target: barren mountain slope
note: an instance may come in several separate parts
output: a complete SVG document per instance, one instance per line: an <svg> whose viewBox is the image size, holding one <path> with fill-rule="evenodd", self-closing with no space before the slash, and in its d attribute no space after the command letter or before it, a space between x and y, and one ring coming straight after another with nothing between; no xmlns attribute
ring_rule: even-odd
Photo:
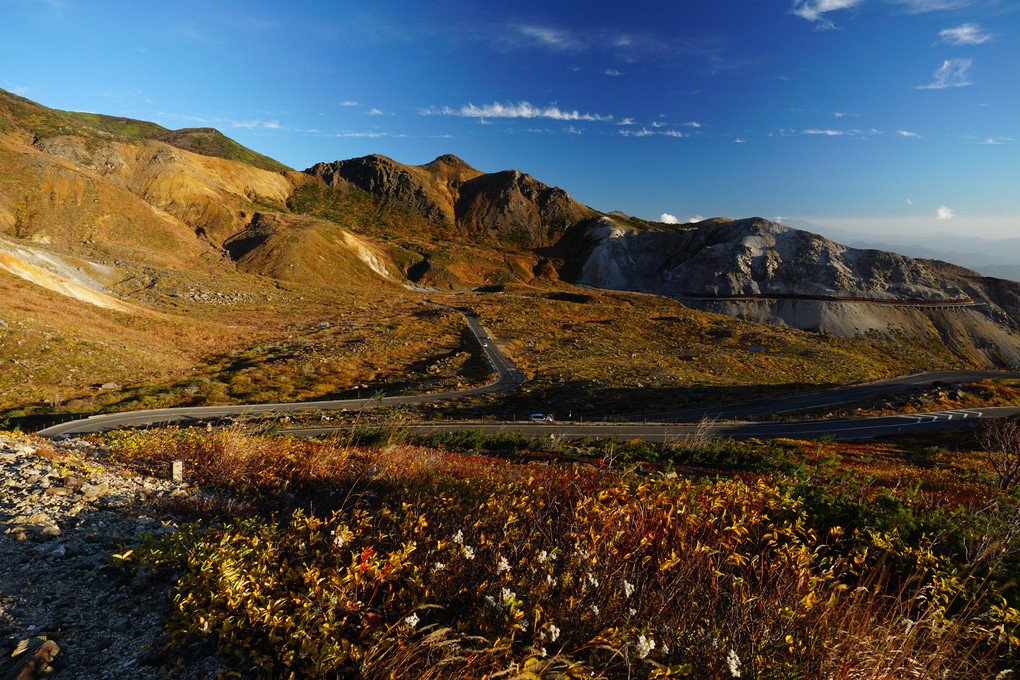
<svg viewBox="0 0 1020 680"><path fill-rule="evenodd" d="M455 156L443 155L426 165L412 166L401 164L382 156L371 156L315 165L305 172L320 178L336 190L342 192L353 186L378 196L394 200L434 223L455 227L455 234L465 241L480 244L530 249L551 244L565 228L595 212L570 198L562 189L548 187L530 176L515 170L484 174L472 168Z"/></svg>
<svg viewBox="0 0 1020 680"><path fill-rule="evenodd" d="M849 248L810 233L797 230L759 218L732 221L707 220L684 232L638 231L603 217L586 221L569 230L557 247L567 259L563 274L584 286L658 293L681 299L690 306L748 319L847 336L878 332L920 339L938 338L963 359L989 364L1020 366L1020 308L1017 304L1020 284L986 279L962 269L885 252ZM971 299L978 304L956 307L931 305Z"/></svg>

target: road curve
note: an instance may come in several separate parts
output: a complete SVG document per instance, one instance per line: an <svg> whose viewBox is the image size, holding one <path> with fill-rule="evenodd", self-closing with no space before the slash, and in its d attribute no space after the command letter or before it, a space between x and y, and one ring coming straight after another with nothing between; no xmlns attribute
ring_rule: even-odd
<svg viewBox="0 0 1020 680"><path fill-rule="evenodd" d="M418 395L321 401L171 408L133 411L93 416L48 427L38 431L37 435L51 438L110 430L128 426L144 426L163 425L207 419L269 413L280 413L310 410L360 410L392 405L429 403L503 392L518 388L527 380L527 375L505 355L489 332L482 325L472 311L425 301L462 314L496 376L496 380L486 385L456 391Z"/></svg>

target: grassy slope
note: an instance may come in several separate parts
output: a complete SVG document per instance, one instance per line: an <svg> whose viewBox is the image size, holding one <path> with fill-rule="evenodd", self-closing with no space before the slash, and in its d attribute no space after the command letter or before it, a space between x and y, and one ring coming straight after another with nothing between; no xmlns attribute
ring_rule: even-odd
<svg viewBox="0 0 1020 680"><path fill-rule="evenodd" d="M279 162L245 147L212 128L189 128L178 130L170 130L151 122L93 113L63 111L46 107L14 94L0 89L0 132L21 129L29 132L38 138L69 134L92 138L102 133L124 139L155 139L192 152L241 162L270 171L287 171L292 169Z"/></svg>

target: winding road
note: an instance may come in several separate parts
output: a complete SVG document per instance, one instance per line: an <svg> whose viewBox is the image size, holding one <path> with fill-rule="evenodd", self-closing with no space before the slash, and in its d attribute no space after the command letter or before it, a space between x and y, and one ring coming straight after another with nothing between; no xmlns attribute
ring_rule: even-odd
<svg viewBox="0 0 1020 680"><path fill-rule="evenodd" d="M1020 374L989 371L941 371L912 374L875 382L815 392L702 408L632 415L627 423L531 423L455 422L406 425L407 429L419 432L477 429L488 432L516 431L535 436L543 436L642 439L660 443L694 437L717 436L739 439L812 438L861 439L890 434L925 432L959 427L982 418L997 418L1020 412L1020 407L990 407L841 420L824 419L766 423L737 421L771 414L829 407L889 392L936 383L963 382L991 378L1020 378ZM509 359L472 311L425 300L463 315L497 379L486 385L450 392L405 396L284 403L171 408L98 415L55 425L38 431L38 435L52 438L98 432L126 427L169 425L266 413L281 414L300 411L359 410L402 404L432 403L513 390L524 384L528 376ZM296 436L320 436L342 428L332 427L287 428L284 432Z"/></svg>

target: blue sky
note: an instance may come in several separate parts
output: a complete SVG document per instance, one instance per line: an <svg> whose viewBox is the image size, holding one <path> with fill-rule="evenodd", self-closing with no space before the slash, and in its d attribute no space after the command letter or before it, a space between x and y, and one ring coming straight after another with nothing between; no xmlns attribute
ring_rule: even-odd
<svg viewBox="0 0 1020 680"><path fill-rule="evenodd" d="M868 232L955 231L993 236L1020 236L1020 4L1014 0L754 0L614 2L304 2L232 1L119 2L72 0L0 0L0 86L55 108L98 112L156 121L169 128L213 126L247 146L301 169L320 162L378 153L415 165L452 152L484 172L516 167L602 211L619 210L645 218L710 216L792 218Z"/></svg>

